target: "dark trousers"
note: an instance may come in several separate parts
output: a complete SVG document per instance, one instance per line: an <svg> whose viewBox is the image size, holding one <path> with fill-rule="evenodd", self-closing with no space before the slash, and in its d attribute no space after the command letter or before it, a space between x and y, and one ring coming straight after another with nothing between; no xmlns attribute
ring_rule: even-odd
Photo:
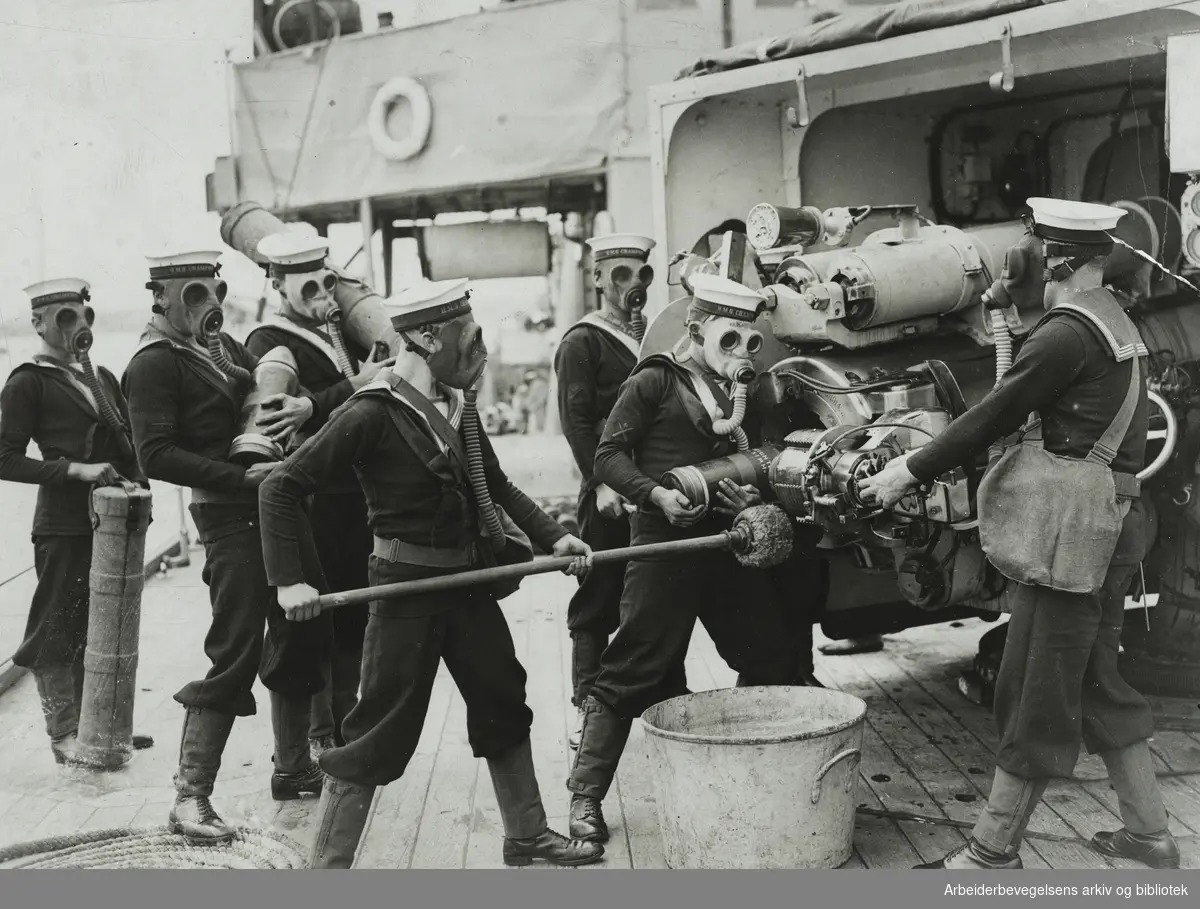
<svg viewBox="0 0 1200 909"><path fill-rule="evenodd" d="M794 626L790 626L775 578L768 572L742 567L730 553L710 552L686 558L629 562L621 602L621 623L603 655L600 673L590 693L624 718L634 719L655 703L680 693L670 689L673 672L686 655L697 618L702 622L723 660L750 685L789 684L797 680L800 664ZM640 513L633 518L633 538L636 545L679 538L685 534L660 517ZM719 529L707 524L688 531L688 535L706 535Z"/></svg>
<svg viewBox="0 0 1200 909"><path fill-rule="evenodd" d="M619 626L621 597L624 584L625 564L596 565L579 584L579 588L568 604L567 625L572 641L572 701L577 707L583 704L600 670L600 657L611 635ZM577 515L581 539L597 551L627 547L630 542L630 521L627 515L614 519L606 517L599 512L594 491L582 491L579 497Z"/></svg>
<svg viewBox="0 0 1200 909"><path fill-rule="evenodd" d="M189 507L206 553L202 577L209 590L213 618L203 647L213 666L204 678L184 685L174 699L185 706L241 716L255 715L257 707L251 690L257 673L267 689L284 695L311 696L324 687L321 664L327 652L331 635L328 614L307 622L289 622L275 600L274 588L268 583L264 567L257 507L242 505L206 504ZM310 535L303 538L306 571L313 571L309 584L320 589L324 583Z"/></svg>
<svg viewBox="0 0 1200 909"><path fill-rule="evenodd" d="M91 535L75 536L38 536L33 538L37 584L28 615L24 637L13 656L14 665L34 670L44 666L81 666L87 642L90 596L90 574L93 540Z"/></svg>
<svg viewBox="0 0 1200 909"><path fill-rule="evenodd" d="M996 686L994 712L1000 736L997 762L1002 769L1021 779L1070 778L1083 743L1092 754L1123 748L1152 736L1154 718L1146 699L1122 679L1117 666L1124 611L1125 594L1144 554L1147 534L1145 509L1136 500L1128 515L1102 590L1096 595L1071 594L1036 586L1018 585Z"/></svg>
<svg viewBox="0 0 1200 909"><path fill-rule="evenodd" d="M364 643L361 698L342 726L346 745L325 751L320 758L321 769L334 778L363 786L386 785L402 776L418 744L440 660L444 661L465 703L468 737L475 757L494 758L502 756L529 737L533 715L526 702L526 672L517 657L508 624L496 600L481 590L464 589L407 598L401 602L405 612L386 602L372 602ZM371 584L381 584L427 576L433 573L372 558Z"/></svg>
<svg viewBox="0 0 1200 909"><path fill-rule="evenodd" d="M367 523L366 503L361 492L341 494L323 494L314 496L310 512L313 535L325 579L331 593L369 587L368 564L373 548L373 538ZM323 666L323 676L328 684L313 698L310 737L333 736L336 743L343 744L340 727L357 702L360 681L363 644L369 609L366 603L341 606L329 613L332 637L329 655Z"/></svg>

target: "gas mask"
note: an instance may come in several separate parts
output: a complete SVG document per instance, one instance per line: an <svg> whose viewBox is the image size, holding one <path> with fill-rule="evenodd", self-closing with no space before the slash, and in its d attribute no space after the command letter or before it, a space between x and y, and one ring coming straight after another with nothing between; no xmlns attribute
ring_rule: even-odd
<svg viewBox="0 0 1200 909"><path fill-rule="evenodd" d="M318 324L327 322L337 306L333 295L338 285L338 277L332 270L320 268L311 272L288 273L275 277L273 283L276 289L280 292L285 308L304 320Z"/></svg>
<svg viewBox="0 0 1200 909"><path fill-rule="evenodd" d="M469 313L440 324L436 333L429 331L423 333L434 339L432 353L419 344L406 332L401 332L409 349L423 358L435 380L446 387L464 390L473 387L485 370L487 359L487 350L481 328Z"/></svg>
<svg viewBox="0 0 1200 909"><path fill-rule="evenodd" d="M752 381L755 375L753 359L763 348L763 335L744 321L722 316L714 316L706 320L690 322L688 328L693 346L699 348L699 358L708 369L731 381L744 385Z"/></svg>
<svg viewBox="0 0 1200 909"><path fill-rule="evenodd" d="M36 329L38 334L48 346L76 357L86 353L92 346L94 340L91 329L94 322L94 310L84 303L54 303L43 308ZM85 293L85 300L89 298Z"/></svg>
<svg viewBox="0 0 1200 909"><path fill-rule="evenodd" d="M640 341L645 325L642 313L647 301L647 291L654 278L654 270L649 264L633 257L611 259L596 267L594 276L596 285L604 299L629 316L631 327Z"/></svg>
<svg viewBox="0 0 1200 909"><path fill-rule="evenodd" d="M159 303L159 294L156 293L155 311L163 315L170 326L182 336L204 342L208 334L218 332L222 326L224 317L222 305L227 293L227 283L219 278L190 278L186 279L170 279L160 282L164 289L161 293L164 303Z"/></svg>
<svg viewBox="0 0 1200 909"><path fill-rule="evenodd" d="M1007 251L1002 275L991 286L987 294L1002 308L1014 307L1019 310L1043 306L1045 286L1052 278L1045 266L1045 243L1029 230L1020 242Z"/></svg>

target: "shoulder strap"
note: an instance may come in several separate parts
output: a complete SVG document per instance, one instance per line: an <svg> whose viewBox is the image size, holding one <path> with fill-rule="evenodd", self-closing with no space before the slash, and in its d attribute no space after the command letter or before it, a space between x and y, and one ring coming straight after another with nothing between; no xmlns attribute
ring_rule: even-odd
<svg viewBox="0 0 1200 909"><path fill-rule="evenodd" d="M1131 364L1130 384L1121 407L1102 437L1093 446L1086 459L1109 466L1117 454L1131 423L1140 395L1140 359L1134 355Z"/></svg>

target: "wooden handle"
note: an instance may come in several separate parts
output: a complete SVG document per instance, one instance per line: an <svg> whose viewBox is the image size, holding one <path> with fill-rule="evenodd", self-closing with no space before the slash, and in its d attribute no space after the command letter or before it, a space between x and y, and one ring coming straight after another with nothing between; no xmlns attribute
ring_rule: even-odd
<svg viewBox="0 0 1200 909"><path fill-rule="evenodd" d="M460 588L564 570L576 559L576 555L535 559L531 562L480 569L323 595L317 600L323 609L366 602ZM593 553L593 565L597 565L636 560L654 556L677 556L717 550L728 550L743 544L744 535L735 530L698 538L626 547Z"/></svg>

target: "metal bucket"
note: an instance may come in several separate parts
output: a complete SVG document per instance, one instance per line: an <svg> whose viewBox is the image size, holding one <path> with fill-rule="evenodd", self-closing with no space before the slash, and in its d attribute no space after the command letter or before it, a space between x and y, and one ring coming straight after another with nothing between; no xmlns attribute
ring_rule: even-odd
<svg viewBox="0 0 1200 909"><path fill-rule="evenodd" d="M650 708L642 716L654 769L655 789L666 865L674 869L745 869L836 868L851 858L866 704L861 699L837 690L780 686L736 688L703 692L667 700Z"/></svg>

